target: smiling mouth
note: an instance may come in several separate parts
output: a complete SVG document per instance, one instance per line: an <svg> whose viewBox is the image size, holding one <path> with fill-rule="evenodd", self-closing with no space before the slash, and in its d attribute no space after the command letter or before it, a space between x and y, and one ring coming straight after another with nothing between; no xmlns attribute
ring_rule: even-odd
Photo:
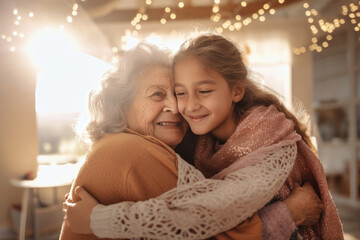
<svg viewBox="0 0 360 240"><path fill-rule="evenodd" d="M203 119L209 115L203 115L201 116L189 116L190 119L194 121L199 121Z"/></svg>
<svg viewBox="0 0 360 240"><path fill-rule="evenodd" d="M158 125L163 126L180 126L180 122L161 122L157 123Z"/></svg>

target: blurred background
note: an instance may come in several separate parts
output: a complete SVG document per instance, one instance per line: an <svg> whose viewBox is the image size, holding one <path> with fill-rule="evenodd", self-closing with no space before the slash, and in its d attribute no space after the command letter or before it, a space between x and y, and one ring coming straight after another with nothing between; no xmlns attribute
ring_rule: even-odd
<svg viewBox="0 0 360 240"><path fill-rule="evenodd" d="M186 36L195 31L214 31L224 34L237 43L244 53L253 79L277 91L289 105L294 102L301 105L310 115L312 135L326 172L330 189L343 221L346 239L360 239L360 28L360 1L340 0L169 0L0 0L0 192L0 239L32 238L56 239L62 220L61 203L86 153L86 146L78 141L74 130L77 122L85 112L88 94L99 82L103 73L118 61L119 56L142 40L165 46L176 51Z"/></svg>

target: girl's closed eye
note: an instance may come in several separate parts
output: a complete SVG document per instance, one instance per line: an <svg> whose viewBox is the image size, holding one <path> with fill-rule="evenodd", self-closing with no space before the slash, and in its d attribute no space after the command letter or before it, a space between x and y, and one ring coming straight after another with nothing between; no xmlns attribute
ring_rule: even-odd
<svg viewBox="0 0 360 240"><path fill-rule="evenodd" d="M181 97L186 95L186 92L184 91L175 91L175 92L176 97Z"/></svg>
<svg viewBox="0 0 360 240"><path fill-rule="evenodd" d="M199 93L202 94L208 94L214 91L215 90L200 90Z"/></svg>

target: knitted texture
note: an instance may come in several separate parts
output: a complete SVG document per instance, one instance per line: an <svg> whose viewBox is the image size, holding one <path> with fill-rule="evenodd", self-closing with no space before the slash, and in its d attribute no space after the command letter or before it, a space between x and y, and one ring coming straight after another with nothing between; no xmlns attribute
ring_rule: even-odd
<svg viewBox="0 0 360 240"><path fill-rule="evenodd" d="M108 211L107 207L100 205L93 210L91 218L91 227L96 236L103 238L138 238L145 237L145 239L204 239L233 228L256 212L272 199L282 186L292 169L294 164L297 152L296 139L285 144L278 144L277 147L262 149L261 153L253 152L240 159L245 162L254 162L245 167L236 170L226 175L222 180L216 179L206 179L201 172L178 157L178 187L163 194L156 198L141 202L124 202L111 205L111 219L107 226L96 223L103 220L103 211Z"/></svg>
<svg viewBox="0 0 360 240"><path fill-rule="evenodd" d="M279 112L273 104L269 106L259 106L255 107L248 112L246 116L238 125L235 131L223 146L219 145L215 138L209 135L202 136L198 142L195 157L195 165L199 169L207 176L223 177L239 168L243 168L259 160L259 158L244 160L243 156L247 156L254 153L259 155L264 149L271 148L275 148L280 144L293 140L297 135L294 131L294 124L289 118L288 120L283 112ZM320 161L303 140L298 139L297 144L298 150L294 168L281 189L275 196L274 200L283 200L287 198L296 183L301 185L306 181L310 182L324 204L325 208L318 223L311 226L299 226L299 232L305 240L339 240L343 239L343 233L341 223L335 206L329 193L324 170Z"/></svg>

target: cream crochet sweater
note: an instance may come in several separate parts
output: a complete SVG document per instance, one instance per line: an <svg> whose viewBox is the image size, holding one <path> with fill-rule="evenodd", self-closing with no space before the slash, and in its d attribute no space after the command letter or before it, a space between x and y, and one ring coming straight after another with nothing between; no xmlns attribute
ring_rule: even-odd
<svg viewBox="0 0 360 240"><path fill-rule="evenodd" d="M230 229L254 214L268 203L279 190L289 175L294 165L297 152L296 142L287 145L266 149L260 155L251 153L243 157L243 161L251 160L254 164L230 173L222 179L207 179L201 172L178 156L178 178L177 187L155 198L140 202L123 202L107 206L97 205L94 209L91 216L91 227L95 235L102 238L161 239L205 239ZM253 161L255 157L260 161Z"/></svg>

